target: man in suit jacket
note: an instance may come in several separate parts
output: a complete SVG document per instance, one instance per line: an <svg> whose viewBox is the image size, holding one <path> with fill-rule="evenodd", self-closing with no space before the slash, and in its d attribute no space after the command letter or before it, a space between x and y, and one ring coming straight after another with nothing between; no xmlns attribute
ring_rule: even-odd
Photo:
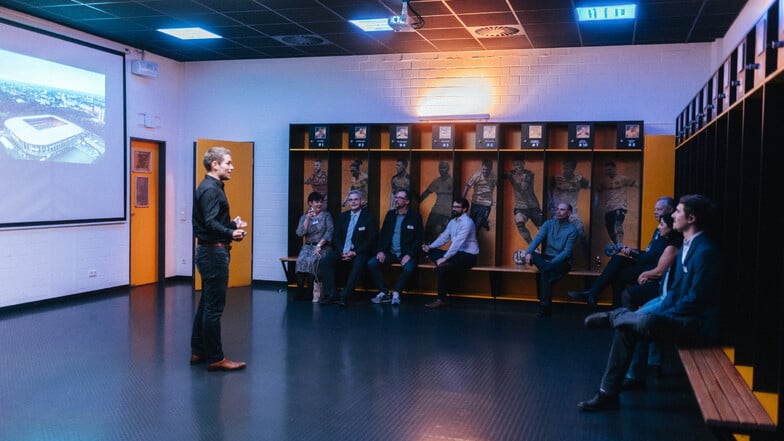
<svg viewBox="0 0 784 441"><path fill-rule="evenodd" d="M357 190L353 190L348 193L346 201L350 209L339 214L333 238L333 244L332 251L322 259L320 271L325 296L320 300L320 304L331 304L335 303L345 307L347 301L353 294L358 280L368 260L375 248L378 231L377 221L368 208L363 208L361 204L362 194ZM343 289L338 296L336 288L336 274L342 267L350 267L349 272Z"/></svg>
<svg viewBox="0 0 784 441"><path fill-rule="evenodd" d="M586 300L589 305L596 305L598 297L608 285L612 285L613 299L613 306L621 306L621 294L627 285L635 283L642 272L655 268L657 263L668 243L666 239L660 237L656 228L649 244L645 250L639 250L626 246L613 255L599 277L595 280L590 289L583 291L569 291L568 295L573 298ZM656 203L654 207L654 213L657 223L661 217L671 215L675 208L675 202L671 197L663 196Z"/></svg>
<svg viewBox="0 0 784 441"><path fill-rule="evenodd" d="M385 217L379 236L376 256L370 258L368 262L368 268L380 293L372 299L373 303L385 303L390 302L394 305L400 305L399 292L404 289L417 266L417 258L421 250L423 235L423 223L421 215L410 207L411 196L409 190L396 191L395 198L395 209L388 211ZM381 265L400 263L402 268L401 274L395 285L394 290L390 293L381 272Z"/></svg>
<svg viewBox="0 0 784 441"><path fill-rule="evenodd" d="M598 393L591 399L577 404L582 410L592 411L615 409L619 407L618 396L636 344L641 341L672 342L682 344L700 344L713 343L718 339L719 299L719 253L714 242L704 234L705 224L711 220L712 203L707 197L699 195L687 195L682 197L673 215L673 227L684 234L684 242L676 261L673 283L658 307L645 313L637 313L624 308L589 315L584 322L588 328L615 328L615 333L607 364Z"/></svg>

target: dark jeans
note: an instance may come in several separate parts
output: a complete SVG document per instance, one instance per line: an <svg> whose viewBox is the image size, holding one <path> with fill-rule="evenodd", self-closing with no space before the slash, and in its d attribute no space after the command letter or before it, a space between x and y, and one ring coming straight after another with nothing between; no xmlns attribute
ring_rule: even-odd
<svg viewBox="0 0 784 441"><path fill-rule="evenodd" d="M457 271L473 267L476 263L477 255L459 251L443 263L435 268L437 279L437 284L438 298L445 301L447 293L453 291L453 284ZM443 257L447 251L435 248L429 251L427 255L434 263L439 259Z"/></svg>
<svg viewBox="0 0 784 441"><path fill-rule="evenodd" d="M634 310L648 302L650 300L657 297L661 294L661 283L657 280L653 280L642 285L638 284L634 284L626 288L622 293L621 306L630 310Z"/></svg>
<svg viewBox="0 0 784 441"><path fill-rule="evenodd" d="M620 255L615 254L610 260L604 269L591 286L590 290L593 297L598 297L601 293L608 285L612 284L613 300L613 305L617 307L621 304L621 294L628 284L636 283L639 274L655 267L655 264L640 264L636 260Z"/></svg>
<svg viewBox="0 0 784 441"><path fill-rule="evenodd" d="M610 321L615 330L614 336L606 368L601 383L601 390L612 395L620 392L622 384L632 360L637 343L648 341L667 343L683 343L696 344L711 343L707 341L700 341L699 329L695 320L680 320L656 314L638 314L623 307L610 312Z"/></svg>
<svg viewBox="0 0 784 441"><path fill-rule="evenodd" d="M220 362L224 357L221 340L221 318L225 305L226 292L229 276L229 267L230 255L227 249L219 247L201 247L196 248L195 262L202 279L202 292L197 311L194 318L191 341L191 348L192 354L205 357L208 363Z"/></svg>
<svg viewBox="0 0 784 441"><path fill-rule="evenodd" d="M385 252L385 261L383 265L375 256L368 260L367 266L376 286L380 292L389 293L388 288L384 280L381 270L381 266L396 263L400 263L400 259L395 255L391 253ZM415 271L417 267L417 260L413 256L402 268L400 276L395 285L394 291L400 293L408 286L408 282Z"/></svg>
<svg viewBox="0 0 784 441"><path fill-rule="evenodd" d="M560 279L571 270L571 265L567 260L556 263L551 263L552 256L545 255L535 252L531 254L532 258L532 263L540 270L537 276L538 294L541 305L547 307L551 306L552 294L552 286L556 281Z"/></svg>
<svg viewBox="0 0 784 441"><path fill-rule="evenodd" d="M321 260L320 267L320 277L323 284L323 295L333 298L337 297L336 281L338 272L348 269L348 274L342 291L340 297L344 300L354 294L357 283L368 260L368 254L357 254L351 261L343 261L341 258L341 252L337 250L332 250Z"/></svg>

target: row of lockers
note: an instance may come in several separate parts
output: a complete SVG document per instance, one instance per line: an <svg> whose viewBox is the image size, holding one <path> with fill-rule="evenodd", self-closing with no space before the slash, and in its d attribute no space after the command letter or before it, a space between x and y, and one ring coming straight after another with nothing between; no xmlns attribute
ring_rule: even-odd
<svg viewBox="0 0 784 441"><path fill-rule="evenodd" d="M676 119L676 143L681 143L740 100L748 93L760 85L775 72L784 69L784 3L777 0L769 8L703 87L690 101Z"/></svg>

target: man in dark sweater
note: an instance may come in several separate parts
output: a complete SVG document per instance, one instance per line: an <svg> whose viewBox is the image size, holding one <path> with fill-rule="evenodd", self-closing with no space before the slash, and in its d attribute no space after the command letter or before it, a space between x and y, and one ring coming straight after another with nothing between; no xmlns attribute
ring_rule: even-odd
<svg viewBox="0 0 784 441"><path fill-rule="evenodd" d="M398 190L395 195L395 208L387 212L379 235L377 254L368 260L368 269L375 283L379 290L379 294L372 299L373 303L386 303L390 302L394 305L400 305L399 294L407 285L417 266L417 258L421 250L423 235L423 224L421 215L410 207L411 196L409 190ZM390 293L381 271L381 265L400 263L402 267L401 274L395 285L394 290Z"/></svg>

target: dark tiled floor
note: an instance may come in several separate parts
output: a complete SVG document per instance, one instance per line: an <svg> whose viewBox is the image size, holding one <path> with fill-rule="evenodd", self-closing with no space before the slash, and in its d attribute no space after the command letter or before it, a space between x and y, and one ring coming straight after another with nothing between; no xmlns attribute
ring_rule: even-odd
<svg viewBox="0 0 784 441"><path fill-rule="evenodd" d="M649 391L624 394L621 411L595 414L580 413L575 403L592 395L598 385L611 336L609 332L586 331L581 324L586 310L572 305L557 306L554 318L543 320L534 317L534 305L526 303L458 300L448 309L432 311L423 308L424 298L404 296L402 306L372 305L364 298L347 309L291 300L274 285L231 289L223 323L224 347L229 357L249 362L247 371L213 374L188 364L190 325L197 298L186 283L169 283L166 287L148 286L101 295L0 310L0 333L4 354L0 360L0 440L440 440L657 440L668 439L713 440L702 421L685 377L677 374L677 366L670 366L671 375L653 381Z"/></svg>

